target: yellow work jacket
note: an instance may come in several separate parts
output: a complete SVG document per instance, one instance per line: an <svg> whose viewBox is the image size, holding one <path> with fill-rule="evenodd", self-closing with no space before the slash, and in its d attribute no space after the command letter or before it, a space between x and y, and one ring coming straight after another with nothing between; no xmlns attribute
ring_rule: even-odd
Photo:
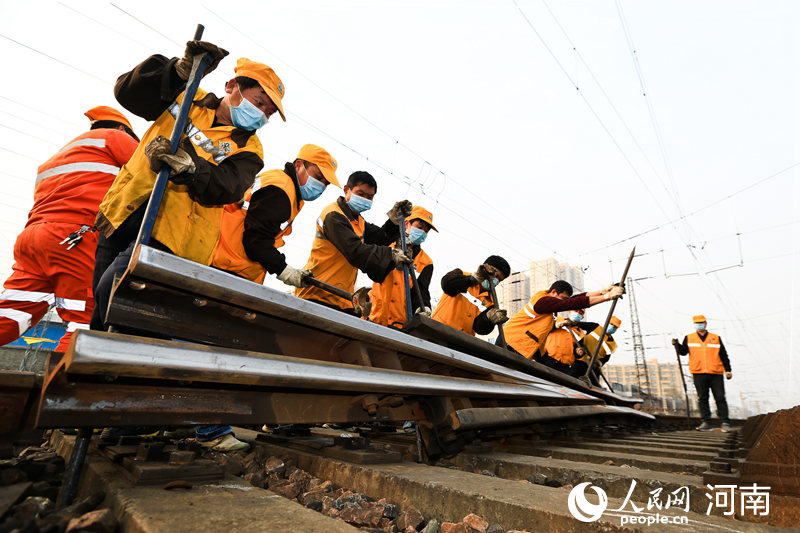
<svg viewBox="0 0 800 533"><path fill-rule="evenodd" d="M471 335L475 336L473 325L475 318L488 307L493 305L489 292L483 289L478 284L468 287L466 294L458 294L454 296L443 294L432 314L433 319ZM464 276L470 276L471 272L463 272Z"/></svg>
<svg viewBox="0 0 800 533"><path fill-rule="evenodd" d="M246 191L244 198L241 202L225 206L221 220L221 229L219 242L214 251L212 262L212 266L237 274L247 279L261 284L264 280L267 271L259 262L250 260L243 247L244 223L252 196L256 191L269 186L275 186L281 189L287 196L290 202L291 210L290 218L280 227L284 228L276 235L274 245L276 249L284 246L284 238L292 233L292 223L305 203L302 199L298 201L294 180L282 170L275 169L260 174L256 179L252 187Z"/></svg>
<svg viewBox="0 0 800 533"><path fill-rule="evenodd" d="M507 344L526 358L532 359L537 351L542 352L545 341L548 335L553 328L555 323L554 315L550 313L539 315L534 311L534 307L538 300L547 295L549 291L543 290L534 294L528 303L505 324L504 331Z"/></svg>
<svg viewBox="0 0 800 533"><path fill-rule="evenodd" d="M595 349L603 328L599 324L595 329L587 333L577 327L572 328L582 340L586 353L577 359L588 364ZM609 338L607 333L601 345L595 362L595 366L602 366L607 360L610 355L616 351L617 345L615 341Z"/></svg>
<svg viewBox="0 0 800 533"><path fill-rule="evenodd" d="M196 202L189 196L187 186L168 182L154 228L152 237L168 247L176 255L204 265L210 265L213 251L218 242L223 206L205 206ZM174 104L159 116L147 131L130 160L123 166L100 205L97 224L99 230L108 238L135 211L144 203L149 200L157 174L151 169L144 151L148 143L159 135L169 138L175 121L173 113L177 111ZM219 164L227 157L243 151L251 152L264 159L261 143L255 134L249 136L245 145L240 147L231 137L235 126L222 126L212 127L217 110L197 104L209 93L198 88L195 99L187 117L195 128L190 138L198 155L212 164ZM182 101L184 92L176 99L176 105Z"/></svg>
<svg viewBox="0 0 800 533"><path fill-rule="evenodd" d="M719 336L709 332L704 341L700 337L696 331L687 335L687 342L689 353L689 365L691 374L722 374L726 371L719 355L721 345Z"/></svg>
<svg viewBox="0 0 800 533"><path fill-rule="evenodd" d="M574 347L574 339L571 333L567 330L563 328L556 328L547 335L544 345L545 352L552 358L566 365L571 365L575 362Z"/></svg>
<svg viewBox="0 0 800 533"><path fill-rule="evenodd" d="M323 223L327 215L332 212L339 212L348 219L357 237L363 242L366 223L361 215L357 215L355 221L348 218L336 201L324 208L317 220L315 237L313 241L311 253L304 269L311 270L313 277L328 284L333 285L352 293L354 288L358 270L345 257L325 236L323 229ZM325 302L340 309L348 310L353 309L352 301L336 296L316 287L311 286L294 290L296 297Z"/></svg>
<svg viewBox="0 0 800 533"><path fill-rule="evenodd" d="M373 305L369 320L373 322L387 326L402 328L406 321L405 284L403 278L403 271L396 268L391 270L382 283L374 283L370 293L370 301ZM418 276L428 266L433 264L431 259L421 248L414 260L414 267ZM413 281L410 286L413 291Z"/></svg>

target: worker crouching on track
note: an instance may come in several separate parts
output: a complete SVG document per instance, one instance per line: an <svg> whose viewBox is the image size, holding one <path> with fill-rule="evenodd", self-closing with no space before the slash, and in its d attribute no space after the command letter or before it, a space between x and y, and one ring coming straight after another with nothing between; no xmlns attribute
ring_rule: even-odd
<svg viewBox="0 0 800 533"><path fill-rule="evenodd" d="M471 335L489 335L497 324L502 324L508 320L507 312L495 306L491 299L489 282L496 285L510 275L510 266L504 258L492 254L472 273L456 269L449 272L441 279L441 286L444 293L432 315L433 319Z"/></svg>
<svg viewBox="0 0 800 533"><path fill-rule="evenodd" d="M583 321L585 310L571 311L569 320L573 324L570 328L571 332L575 334L579 340L578 346L579 350L571 369L571 374L575 377L585 376L587 368L602 333L603 326L593 322ZM602 373L602 368L608 361L617 348L613 335L621 325L621 321L617 316L612 316L600 347L594 365L593 372L589 374L590 380L594 385L598 385L598 379Z"/></svg>
<svg viewBox="0 0 800 533"><path fill-rule="evenodd" d="M282 82L268 66L243 58L239 59L234 70L235 78L227 82L223 99L199 89L189 113L186 131L191 131L190 137L184 137L176 154L170 156L170 136L194 55L208 52L216 59L206 73L212 70L227 53L208 42L190 41L182 60L155 54L118 79L114 88L117 99L128 110L148 120L154 120L132 158L121 170L100 206L96 224L100 232L95 270L95 292L97 303L92 319L92 329L105 330L105 317L115 274L121 274L127 268L158 170L164 163L172 169L149 245L208 266L218 241L223 206L240 201L263 165L262 146L254 131L266 124L269 116L277 111L284 117L281 105L284 89Z"/></svg>
<svg viewBox="0 0 800 533"><path fill-rule="evenodd" d="M679 355L689 355L689 365L693 378L698 397L698 402L702 423L697 429L703 431L709 431L713 429L711 422L711 412L709 402L709 389L713 395L717 408L717 414L721 421L721 428L725 433L731 429L723 377L723 372L726 379L732 379L731 365L725 348L719 335L707 331L707 321L703 315L695 315L693 321L696 331L684 337L680 344L677 339L672 339L672 344L676 346Z"/></svg>
<svg viewBox="0 0 800 533"><path fill-rule="evenodd" d="M137 148L138 140L125 116L113 108L100 105L84 113L91 121L90 130L73 139L39 167L34 189L34 204L28 216L27 224L15 243L13 273L6 281L0 297L0 346L14 341L46 314L50 306L54 306L67 328L55 351L65 351L73 331L88 328L94 305L92 283L97 235L92 229L100 202L122 166L126 163Z"/></svg>
<svg viewBox="0 0 800 533"><path fill-rule="evenodd" d="M431 305L429 289L434 267L432 260L421 247L431 229L438 232L432 223L432 213L421 206L414 206L409 217L405 221L406 242L413 258L413 267L417 273L416 280L418 284L422 301L418 297L410 280L412 309L421 314L431 316ZM391 327L402 328L406 321L406 306L404 274L402 268L393 268L381 283L374 283L369 295L372 306L372 311L369 317L370 321ZM396 241L391 247L399 246Z"/></svg>
<svg viewBox="0 0 800 533"><path fill-rule="evenodd" d="M545 341L555 325L555 313L563 311L569 311L587 308L600 303L618 298L624 294L624 288L616 285L611 285L599 291L584 293L573 296L573 288L569 283L563 280L558 280L552 284L549 290L543 290L534 294L529 301L504 327L505 337L509 348L527 358L541 361L544 350Z"/></svg>
<svg viewBox="0 0 800 533"><path fill-rule="evenodd" d="M258 283L263 283L266 272L276 275L285 284L302 288L304 271L288 266L284 255L277 250L284 245L284 240L292 231L292 223L306 202L315 200L324 192L328 184L339 185L336 175L337 162L328 152L319 146L308 144L301 148L293 163L287 162L283 170L275 169L260 174L251 188L246 192L243 200L225 207L222 217L220 241L213 254L211 265Z"/></svg>
<svg viewBox="0 0 800 533"><path fill-rule="evenodd" d="M361 214L371 208L373 198L377 191L377 182L368 172L358 171L350 175L344 189L344 195L323 209L316 223L316 232L309 258L304 270L310 271L315 279L353 293L358 270L364 272L375 282L382 281L393 268L412 263L411 255L390 246L399 235L398 224L401 215L407 217L411 214L412 204L406 200L395 203L387 214L389 218L381 227L365 221ZM354 315L360 314L354 308L353 301L332 294L314 286L309 286L295 289L296 296Z"/></svg>
<svg viewBox="0 0 800 533"><path fill-rule="evenodd" d="M244 58L237 60L233 78L226 83L223 97L198 89L189 112L185 130L189 134L182 139L176 154L171 154L170 137L195 56L206 53L212 55L213 61L206 74L215 68L227 52L208 42L189 41L182 59L153 55L117 80L114 91L117 99L126 109L146 119L155 121L145 134L139 147L130 160L120 171L100 206L96 224L101 233L97 248L94 285L97 304L91 322L92 329L104 330L106 315L115 276L126 271L159 169L164 165L170 166L170 175L149 245L201 264L209 265L219 238L223 207L241 200L263 166L263 150L255 131L266 124L270 116L277 111L285 121L281 102L285 92L282 82L270 67ZM197 427L197 441L215 451L233 451L247 448L248 444L235 439L229 426Z"/></svg>

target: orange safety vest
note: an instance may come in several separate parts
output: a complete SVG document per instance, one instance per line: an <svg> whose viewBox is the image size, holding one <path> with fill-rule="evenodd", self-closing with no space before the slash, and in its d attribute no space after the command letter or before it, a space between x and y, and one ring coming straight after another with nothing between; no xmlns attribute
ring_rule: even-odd
<svg viewBox="0 0 800 533"><path fill-rule="evenodd" d="M207 206L194 201L189 194L187 186L168 182L153 230L152 236L178 256L208 266L219 239L221 217L224 206ZM106 237L110 237L128 217L150 198L157 174L151 169L144 150L148 143L159 135L170 137L178 107L184 96L182 92L175 102L164 111L146 132L133 156L122 168L101 203L97 219L97 227ZM233 126L213 126L217 110L201 104L208 93L199 88L189 112L186 131L190 133L187 137L195 146L196 155L217 165L230 156L242 152L249 152L263 159L263 150L258 137L253 133L242 147L232 137L237 129Z"/></svg>
<svg viewBox="0 0 800 533"><path fill-rule="evenodd" d="M120 169L130 158L137 148L138 142L125 132L114 129L99 128L82 134L71 141L38 168L34 194L34 204L29 214L27 225L45 222L56 222L94 225L99 205L115 178Z"/></svg>
<svg viewBox="0 0 800 533"><path fill-rule="evenodd" d="M599 324L593 331L586 333L576 327L572 330L577 332L584 345L586 353L577 359L588 364L595 349L603 328ZM607 333L599 350L597 358L595 361L595 366L602 366L604 363L604 359L607 360L609 356L617 350L617 343L609 338Z"/></svg>
<svg viewBox="0 0 800 533"><path fill-rule="evenodd" d="M220 239L212 257L212 266L237 274L245 278L258 283L263 283L266 273L265 269L259 262L250 260L245 251L243 244L244 224L251 197L256 191L269 186L275 186L284 191L290 201L291 211L289 219L281 225L282 230L275 237L274 248L281 248L284 244L284 237L292 233L292 223L304 205L304 200L298 201L294 180L282 170L275 169L265 172L259 175L250 189L245 193L243 201L225 206L221 220L220 233Z"/></svg>
<svg viewBox="0 0 800 533"><path fill-rule="evenodd" d="M565 329L561 328L556 328L547 335L544 345L544 348L547 355L556 360L567 365L571 365L575 362L574 349L574 339L571 333Z"/></svg>
<svg viewBox="0 0 800 533"><path fill-rule="evenodd" d="M396 268L391 270L382 283L374 283L370 293L370 300L372 304L372 310L368 320L382 325L401 328L405 324L406 318L405 284L403 278L403 271ZM433 264L431 259L421 248L414 260L415 271L419 274L428 266ZM409 286L413 289L413 280Z"/></svg>
<svg viewBox="0 0 800 533"><path fill-rule="evenodd" d="M689 365L691 374L722 374L726 371L719 355L721 345L719 336L709 332L703 342L696 331L687 335L687 343L689 351Z"/></svg>
<svg viewBox="0 0 800 533"><path fill-rule="evenodd" d="M483 290L478 284L468 287L466 294L458 294L454 296L443 294L436 308L432 314L433 319L471 335L475 336L473 322L476 317L488 307L493 305L488 291ZM462 273L466 276L471 275L470 271Z"/></svg>
<svg viewBox="0 0 800 533"><path fill-rule="evenodd" d="M357 237L363 242L366 223L359 214L355 220L350 220L335 201L323 209L316 223L316 232L309 258L303 269L311 270L314 278L353 293L358 270L344 256L325 236L323 230L323 223L327 215L332 212L339 212L349 220ZM346 310L353 309L352 301L336 296L316 287L310 286L295 289L295 296L304 299L308 299L325 302L337 308Z"/></svg>
<svg viewBox="0 0 800 533"><path fill-rule="evenodd" d="M555 324L554 314L550 313L539 315L534 311L534 307L538 300L547 295L549 291L543 290L534 294L526 305L505 324L504 331L507 344L526 358L531 359L537 351L542 351L545 340Z"/></svg>

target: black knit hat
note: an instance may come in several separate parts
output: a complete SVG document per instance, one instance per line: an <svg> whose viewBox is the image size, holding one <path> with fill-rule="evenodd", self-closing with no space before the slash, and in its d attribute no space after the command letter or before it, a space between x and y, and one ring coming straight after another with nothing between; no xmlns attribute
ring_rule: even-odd
<svg viewBox="0 0 800 533"><path fill-rule="evenodd" d="M504 278L509 277L510 273L510 266L508 262L503 258L496 255L492 255L487 258L483 263L488 264L503 273Z"/></svg>

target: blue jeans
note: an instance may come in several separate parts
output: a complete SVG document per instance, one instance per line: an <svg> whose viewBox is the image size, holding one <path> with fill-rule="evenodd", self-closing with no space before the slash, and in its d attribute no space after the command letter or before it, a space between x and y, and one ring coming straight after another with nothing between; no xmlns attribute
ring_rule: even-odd
<svg viewBox="0 0 800 533"><path fill-rule="evenodd" d="M693 374L693 378L698 397L698 405L702 421L706 422L710 422L711 418L711 412L709 402L709 391L713 394L717 408L717 414L719 419L724 423L730 423L728 411L728 407L725 395L723 375L719 374Z"/></svg>
<svg viewBox="0 0 800 533"><path fill-rule="evenodd" d="M196 439L200 442L207 442L228 434L232 434L233 432L231 425L213 425L211 426L197 426L195 429Z"/></svg>

